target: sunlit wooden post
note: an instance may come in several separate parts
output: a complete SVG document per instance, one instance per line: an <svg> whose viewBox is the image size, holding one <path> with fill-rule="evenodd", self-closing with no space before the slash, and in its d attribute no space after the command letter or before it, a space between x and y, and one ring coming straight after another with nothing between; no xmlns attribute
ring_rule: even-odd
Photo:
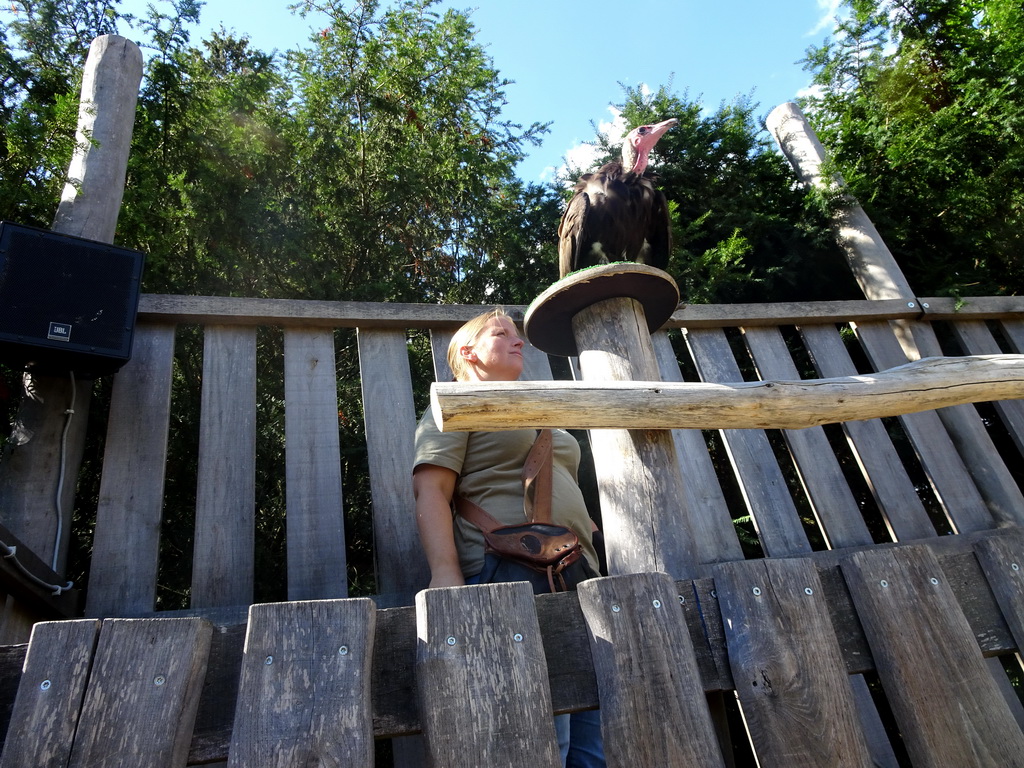
<svg viewBox="0 0 1024 768"><path fill-rule="evenodd" d="M552 354L578 356L584 381L661 380L650 334L670 318L679 301L678 287L664 271L636 264L619 263L600 266L569 275L539 296L526 313L525 332L533 345ZM590 433L599 490L610 574L664 571L678 579L696 576L697 559L683 491L683 480L670 430L592 430Z"/></svg>
<svg viewBox="0 0 1024 768"><path fill-rule="evenodd" d="M8 444L0 468L0 502L4 525L59 573L64 569L76 480L83 453L92 382L72 382L69 377L39 375L25 378L25 395L17 417L17 436ZM83 75L76 148L69 169L69 177L52 228L56 232L112 244L123 193L136 104L142 72L142 57L138 46L123 37L108 35L93 40Z"/></svg>

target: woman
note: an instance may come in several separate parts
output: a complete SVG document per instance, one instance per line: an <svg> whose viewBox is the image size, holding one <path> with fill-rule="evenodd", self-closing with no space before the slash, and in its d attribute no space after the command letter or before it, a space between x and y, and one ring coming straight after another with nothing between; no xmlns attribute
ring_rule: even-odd
<svg viewBox="0 0 1024 768"><path fill-rule="evenodd" d="M530 429L498 432L440 432L428 407L416 430L413 482L418 530L431 573L430 588L490 582L489 573L483 573L485 561L483 536L480 530L451 510L456 491L484 509L505 526L525 523L521 471L538 432ZM448 361L457 382L515 381L523 371L523 343L511 319L500 308L473 318L455 333L448 348ZM577 441L563 430L553 430L552 523L573 529L595 574L599 562L593 545L593 526L576 478L581 454ZM572 714L572 749L567 766L603 766L598 711ZM569 749L569 715L555 718L564 763Z"/></svg>

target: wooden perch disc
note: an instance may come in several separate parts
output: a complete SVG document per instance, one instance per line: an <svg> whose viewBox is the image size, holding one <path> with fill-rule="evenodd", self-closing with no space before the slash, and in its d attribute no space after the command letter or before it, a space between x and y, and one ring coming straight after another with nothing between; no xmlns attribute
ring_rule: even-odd
<svg viewBox="0 0 1024 768"><path fill-rule="evenodd" d="M562 356L577 356L578 352L572 325L573 318L582 310L601 301L614 298L633 298L643 306L649 329L652 333L661 327L672 315L679 303L679 290L674 280L664 270L629 262L618 262L584 269L570 274L547 289L532 302L525 315L524 332L533 346L547 353Z"/></svg>

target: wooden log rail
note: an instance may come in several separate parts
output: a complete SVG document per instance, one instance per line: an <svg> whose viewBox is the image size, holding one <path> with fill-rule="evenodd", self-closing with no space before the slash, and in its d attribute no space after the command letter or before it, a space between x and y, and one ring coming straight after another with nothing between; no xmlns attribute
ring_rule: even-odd
<svg viewBox="0 0 1024 768"><path fill-rule="evenodd" d="M960 404L1024 398L1024 355L990 355L960 358L927 358L876 374L815 380L724 383L628 382L494 382L483 384L438 382L432 385L431 399L441 431L511 430L527 428L614 429L796 429L838 422L891 417Z"/></svg>
<svg viewBox="0 0 1024 768"><path fill-rule="evenodd" d="M373 738L423 732L434 764L469 767L488 759L521 766L526 758L554 765L550 713L601 706L608 753L615 765L723 764L702 692L735 690L743 706L754 751L762 764L782 765L798 754L802 765L832 766L837 754L855 764L871 764L845 679L856 672L877 672L898 720L913 765L1020 765L1024 737L983 666L983 658L1016 652L1024 635L1024 533L1013 531L914 544L821 553L813 558L758 560L717 565L712 578L674 582L664 574L638 574L594 580L575 593L534 597L524 585L505 584L421 592L416 606L378 610L368 598L253 605L247 624L217 629L201 618L80 620L38 624L30 644L1 650L0 691L6 739L0 766L87 763L101 755L109 766L168 766L228 760L228 765L336 763L373 766Z"/></svg>

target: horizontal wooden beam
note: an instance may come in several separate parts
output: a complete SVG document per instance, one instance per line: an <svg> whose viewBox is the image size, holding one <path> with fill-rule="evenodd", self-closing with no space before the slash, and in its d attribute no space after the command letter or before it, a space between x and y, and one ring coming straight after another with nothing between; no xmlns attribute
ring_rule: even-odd
<svg viewBox="0 0 1024 768"><path fill-rule="evenodd" d="M144 294L140 297L139 316L142 321L191 324L234 324L280 326L435 328L455 327L487 308L483 305L445 305L193 296ZM1024 313L1024 297L975 297L959 300L946 298L733 304L681 304L666 324L667 328L740 327L816 324L886 319L901 320L931 317L938 319L968 319L1004 317ZM507 306L506 310L517 322L522 320L526 306Z"/></svg>
<svg viewBox="0 0 1024 768"><path fill-rule="evenodd" d="M454 328L491 307L482 305L443 305L280 299L268 299L142 294L140 298L138 317L145 322L215 325L330 327L417 328ZM505 307L506 312L518 322L522 321L525 307Z"/></svg>
<svg viewBox="0 0 1024 768"><path fill-rule="evenodd" d="M681 304L665 326L672 328L743 327L816 324L889 319L894 320L916 319L922 317L923 309L916 300L891 299L870 301L862 300L812 302L796 302L732 304Z"/></svg>
<svg viewBox="0 0 1024 768"><path fill-rule="evenodd" d="M435 416L441 431L491 431L553 427L575 429L745 429L799 429L822 424L887 417L961 404L1024 398L1024 355L988 355L971 357L927 358L879 373L814 380L723 383L657 382L542 382L434 383L430 392Z"/></svg>
<svg viewBox="0 0 1024 768"><path fill-rule="evenodd" d="M996 319L1019 316L1024 312L1024 296L997 296L995 297L977 297L955 298L945 297L920 299L919 302L927 320L963 320Z"/></svg>

